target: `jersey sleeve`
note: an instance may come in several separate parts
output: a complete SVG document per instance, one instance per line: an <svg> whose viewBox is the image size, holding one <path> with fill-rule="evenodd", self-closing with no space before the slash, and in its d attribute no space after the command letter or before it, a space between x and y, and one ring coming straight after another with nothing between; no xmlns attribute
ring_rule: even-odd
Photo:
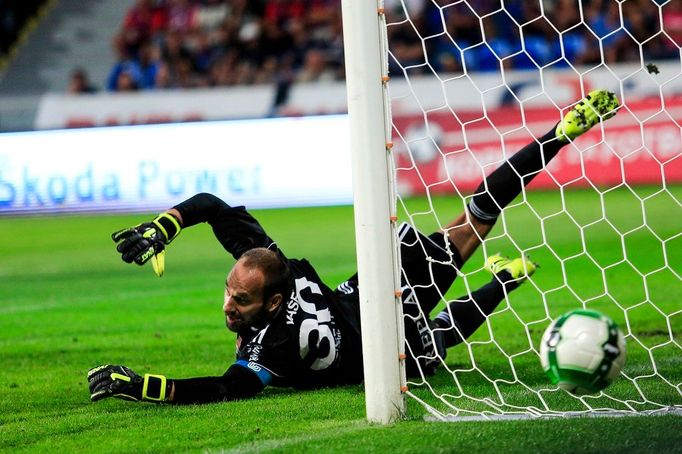
<svg viewBox="0 0 682 454"><path fill-rule="evenodd" d="M211 226L216 237L226 250L237 260L244 252L257 247L264 247L273 250L277 250L274 242L267 234L255 218L242 206L232 207L217 197L207 193L200 193L188 199L173 207L180 212L183 222L183 229L206 221Z"/></svg>
<svg viewBox="0 0 682 454"><path fill-rule="evenodd" d="M261 371L235 362L226 372L223 376L215 377L202 377L186 379L173 379L174 389L174 395L173 404L195 404L246 399L253 397L262 391L266 385L267 378Z"/></svg>
<svg viewBox="0 0 682 454"><path fill-rule="evenodd" d="M244 345L237 351L237 360L234 366L238 366L249 370L256 374L264 386L272 385L277 386L285 386L292 373L292 358L297 358L297 351L292 350L288 331L284 325L276 321L268 325L257 333Z"/></svg>

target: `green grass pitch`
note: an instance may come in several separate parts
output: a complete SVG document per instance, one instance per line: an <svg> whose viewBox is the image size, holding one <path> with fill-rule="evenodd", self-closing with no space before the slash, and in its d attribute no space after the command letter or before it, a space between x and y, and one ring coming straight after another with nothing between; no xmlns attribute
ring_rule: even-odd
<svg viewBox="0 0 682 454"><path fill-rule="evenodd" d="M108 238L112 231L148 219L144 214L0 218L0 452L426 452L682 452L682 417L672 416L443 423L423 422L424 411L414 402L408 402L408 420L385 427L365 423L363 387L355 386L307 392L271 389L255 400L187 407L133 403L111 399L93 404L89 399L85 374L90 367L103 363L122 363L141 373L154 372L177 378L221 374L234 358L234 335L225 330L221 309L224 277L232 262L205 225L186 230L167 252L166 275L158 280L150 269L122 264ZM675 387L642 381L641 386L665 403L681 405L682 361L679 345L682 341L682 283L673 273L682 274L681 186L664 193L650 188L610 191L601 196L595 191L568 191L563 199L554 191L529 194L530 205L511 206L484 246L489 253L527 250L541 266L534 279L515 292L490 321L499 345L492 354L487 327L474 335L479 370L504 377L513 373L506 357L522 351L526 335L535 340L551 317L575 306L579 299L625 323L623 313L642 322L636 334L642 343L628 342L632 361L652 355ZM355 271L352 207L256 211L256 216L289 256L308 257L331 287ZM412 199L405 202L419 227L429 231L461 210L462 204L447 196L431 200ZM451 292L455 297L487 280L481 251L464 268L465 277L458 280ZM520 353L512 362L531 387L546 386L537 359ZM492 392L480 374L458 376L476 396ZM467 348L454 347L446 360L452 371L468 366ZM455 394L450 375L444 370L433 379L437 392ZM628 393L626 383L612 385L614 393ZM618 311L605 290L623 306Z"/></svg>

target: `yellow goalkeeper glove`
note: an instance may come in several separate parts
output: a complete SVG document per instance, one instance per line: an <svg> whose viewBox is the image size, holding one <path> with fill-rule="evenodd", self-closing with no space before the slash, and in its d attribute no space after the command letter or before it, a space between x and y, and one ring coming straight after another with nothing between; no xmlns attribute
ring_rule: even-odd
<svg viewBox="0 0 682 454"><path fill-rule="evenodd" d="M171 381L167 380L165 376L148 374L141 376L125 366L115 365L104 365L90 369L87 376L89 385L90 397L93 402L109 397L114 397L126 400L138 401L161 402L168 400L170 393Z"/></svg>
<svg viewBox="0 0 682 454"><path fill-rule="evenodd" d="M141 266L151 259L154 271L160 278L163 274L165 269L165 246L177 237L182 229L178 220L169 213L162 213L149 223L144 223L112 233L112 240L117 243L117 251L121 254L122 260L128 263L134 262Z"/></svg>

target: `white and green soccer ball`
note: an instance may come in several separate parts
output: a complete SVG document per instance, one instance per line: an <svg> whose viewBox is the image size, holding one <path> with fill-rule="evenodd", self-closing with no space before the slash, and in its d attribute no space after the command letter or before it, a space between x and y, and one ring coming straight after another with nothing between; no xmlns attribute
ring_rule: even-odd
<svg viewBox="0 0 682 454"><path fill-rule="evenodd" d="M620 373L626 361L626 349L625 340L622 332L612 319L596 311L581 309L577 309L564 314L551 323L543 335L540 347L540 353L542 366L552 383L572 393L579 395L596 393L607 387Z"/></svg>

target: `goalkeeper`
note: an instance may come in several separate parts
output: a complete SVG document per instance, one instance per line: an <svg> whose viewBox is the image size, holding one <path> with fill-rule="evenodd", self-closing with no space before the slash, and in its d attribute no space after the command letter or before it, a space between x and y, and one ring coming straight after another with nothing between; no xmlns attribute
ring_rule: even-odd
<svg viewBox="0 0 682 454"><path fill-rule="evenodd" d="M237 260L226 279L223 309L227 328L237 333L237 359L222 376L174 379L152 374L141 376L122 365L103 365L92 369L87 373L92 401L108 397L179 404L212 402L253 397L267 386L291 387L299 389L361 383L363 376L357 274L333 291L323 283L308 261L288 258L244 207L232 207L211 194L197 194L150 221L112 234L124 261L141 265L150 260L158 275L163 274L165 248L180 234L180 230L207 221L219 242ZM570 110L559 124L541 138L527 145L487 177L477 189L466 210L442 231L425 236L406 223L400 227L403 302L406 342L409 353L406 366L408 375L431 374L448 348L461 342L478 328L504 297L535 271L536 265L523 256L512 260L496 255L488 258L487 266L494 276L490 283L464 297L452 302L431 321L429 315L455 280L457 273L493 227L500 213L566 144L617 112L619 103L614 93L598 90L591 93Z"/></svg>

